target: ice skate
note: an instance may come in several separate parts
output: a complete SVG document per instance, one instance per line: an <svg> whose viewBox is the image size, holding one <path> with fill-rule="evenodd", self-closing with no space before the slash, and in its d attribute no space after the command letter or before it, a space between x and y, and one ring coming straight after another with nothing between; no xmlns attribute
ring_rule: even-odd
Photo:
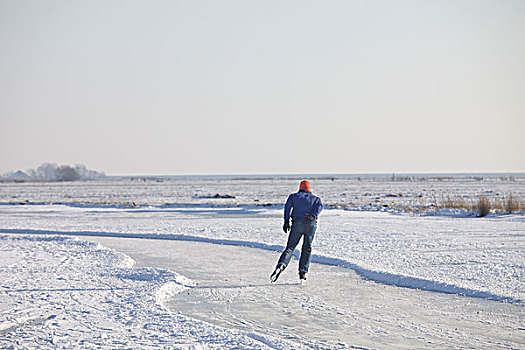
<svg viewBox="0 0 525 350"><path fill-rule="evenodd" d="M281 273L285 268L285 265L279 264L281 265L278 265L272 274L270 278L271 283L272 283L276 282L278 278Z"/></svg>

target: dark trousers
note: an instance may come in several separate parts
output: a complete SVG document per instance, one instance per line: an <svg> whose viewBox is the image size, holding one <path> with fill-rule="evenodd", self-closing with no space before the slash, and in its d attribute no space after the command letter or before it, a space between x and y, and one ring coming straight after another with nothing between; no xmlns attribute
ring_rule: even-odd
<svg viewBox="0 0 525 350"><path fill-rule="evenodd" d="M317 226L316 220L310 220L304 219L302 220L294 220L291 227L286 248L281 255L278 264L288 265L295 249L302 237L303 241L299 263L299 272L308 272L311 256L312 244Z"/></svg>

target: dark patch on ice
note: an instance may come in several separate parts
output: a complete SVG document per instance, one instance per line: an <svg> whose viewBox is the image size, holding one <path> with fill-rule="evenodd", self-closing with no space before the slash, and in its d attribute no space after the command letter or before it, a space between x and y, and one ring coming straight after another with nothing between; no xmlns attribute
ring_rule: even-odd
<svg viewBox="0 0 525 350"><path fill-rule="evenodd" d="M198 196L200 195L195 195L194 198L203 199L235 199L236 197L228 194L222 195L218 193L214 195L204 195Z"/></svg>

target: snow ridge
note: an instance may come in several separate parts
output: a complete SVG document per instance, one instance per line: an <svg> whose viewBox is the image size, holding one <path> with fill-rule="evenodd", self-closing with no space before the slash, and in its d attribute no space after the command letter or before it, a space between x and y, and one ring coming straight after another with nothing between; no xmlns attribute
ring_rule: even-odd
<svg viewBox="0 0 525 350"><path fill-rule="evenodd" d="M184 291L195 286L195 282L177 273L173 273L174 275L173 280L166 283L159 288L158 289L155 294L155 298L157 303L166 310L170 310L169 309L166 304L171 297Z"/></svg>
<svg viewBox="0 0 525 350"><path fill-rule="evenodd" d="M525 300L517 299L510 297L497 295L487 292L464 288L453 285L430 280L378 271L369 270L348 262L341 259L325 257L317 255L312 255L312 262L333 266L337 266L351 269L364 278L376 282L388 285L441 293L462 295L472 297L487 299L495 301L506 302L525 306Z"/></svg>

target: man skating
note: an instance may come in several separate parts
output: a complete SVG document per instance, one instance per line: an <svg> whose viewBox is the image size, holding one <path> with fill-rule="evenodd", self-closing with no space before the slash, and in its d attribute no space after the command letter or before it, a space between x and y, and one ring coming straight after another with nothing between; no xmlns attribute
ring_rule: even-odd
<svg viewBox="0 0 525 350"><path fill-rule="evenodd" d="M323 207L320 198L312 194L310 188L310 183L305 180L300 183L299 191L289 195L284 208L284 220L283 231L286 233L290 231L286 248L281 255L276 268L270 278L271 282L275 282L282 271L286 268L299 241L303 237L303 242L299 264L299 278L306 281L306 275L309 269L312 244L317 226L317 219ZM292 219L291 231L289 222L290 216Z"/></svg>

